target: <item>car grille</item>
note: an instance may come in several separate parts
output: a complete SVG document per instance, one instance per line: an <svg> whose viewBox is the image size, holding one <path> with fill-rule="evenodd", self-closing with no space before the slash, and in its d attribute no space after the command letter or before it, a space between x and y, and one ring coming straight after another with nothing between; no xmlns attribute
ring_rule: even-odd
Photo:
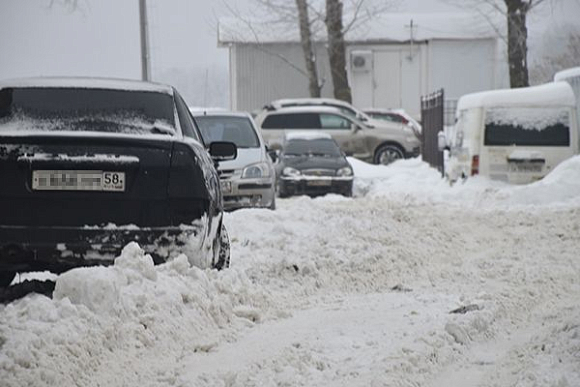
<svg viewBox="0 0 580 387"><path fill-rule="evenodd" d="M332 169L305 169L307 170L302 170L302 174L304 175L313 176L334 176L336 175L336 171Z"/></svg>

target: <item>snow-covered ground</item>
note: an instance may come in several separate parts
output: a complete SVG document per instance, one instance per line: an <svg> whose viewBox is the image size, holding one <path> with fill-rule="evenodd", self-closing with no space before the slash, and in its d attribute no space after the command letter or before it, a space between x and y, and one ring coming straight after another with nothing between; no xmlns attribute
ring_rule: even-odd
<svg viewBox="0 0 580 387"><path fill-rule="evenodd" d="M355 197L292 198L278 201L278 210L242 210L227 214L225 219L232 241L232 268L221 272L191 268L184 257L156 267L134 244L127 246L114 266L75 269L58 277L53 299L33 294L0 308L0 386L8 386L446 386L580 386L580 155L561 164L546 179L531 185L514 187L477 177L451 187L437 173L418 160L401 161L387 167L369 165L351 159L355 172Z"/></svg>

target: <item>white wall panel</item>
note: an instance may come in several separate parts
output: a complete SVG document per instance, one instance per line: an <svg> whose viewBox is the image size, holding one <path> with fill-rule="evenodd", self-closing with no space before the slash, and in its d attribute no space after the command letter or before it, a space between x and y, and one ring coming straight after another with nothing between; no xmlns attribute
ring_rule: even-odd
<svg viewBox="0 0 580 387"><path fill-rule="evenodd" d="M232 96L235 96L235 104L231 104L238 110L250 111L261 108L265 104L275 99L284 98L309 97L308 78L297 69L305 71L305 67L303 54L300 44L281 44L247 45L237 45L236 52L236 74L234 87L236 92L232 91ZM332 97L332 83L326 50L323 45L317 45L317 59L319 79L326 79L322 92L324 97Z"/></svg>

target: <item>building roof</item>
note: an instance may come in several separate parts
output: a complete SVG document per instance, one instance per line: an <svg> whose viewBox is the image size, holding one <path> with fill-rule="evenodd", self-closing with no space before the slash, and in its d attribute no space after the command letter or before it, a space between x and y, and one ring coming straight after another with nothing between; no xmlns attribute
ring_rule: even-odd
<svg viewBox="0 0 580 387"><path fill-rule="evenodd" d="M494 90L464 95L458 101L457 111L473 108L486 107L528 106L540 106L544 107L555 106L566 106L575 107L575 98L572 89L568 83L564 82L556 82L530 87L511 89Z"/></svg>
<svg viewBox="0 0 580 387"><path fill-rule="evenodd" d="M498 37L498 26L502 29L503 24L500 20L492 26L489 20L478 14L462 12L463 13L391 13L378 16L352 30L348 31L345 38L349 42L359 42L364 43L424 41L439 39L456 40L494 38ZM229 18L220 18L218 26L218 43L223 45L233 43L283 43L298 42L300 38L297 23L293 24L227 17ZM326 41L325 28L315 28L313 32L315 41Z"/></svg>
<svg viewBox="0 0 580 387"><path fill-rule="evenodd" d="M102 89L125 90L142 91L157 92L169 94L173 93L171 86L151 82L147 82L135 80L108 78L78 77L32 77L28 78L24 78L4 80L0 81L0 89L13 87L24 88L91 88Z"/></svg>

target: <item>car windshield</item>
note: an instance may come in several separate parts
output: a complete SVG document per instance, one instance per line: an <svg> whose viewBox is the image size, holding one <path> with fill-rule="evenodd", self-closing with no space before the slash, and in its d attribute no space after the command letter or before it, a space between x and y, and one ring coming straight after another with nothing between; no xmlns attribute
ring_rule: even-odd
<svg viewBox="0 0 580 387"><path fill-rule="evenodd" d="M202 134L203 139L206 144L217 141L224 141L233 142L239 148L259 148L259 141L250 121L247 117L221 116L197 116L196 121Z"/></svg>
<svg viewBox="0 0 580 387"><path fill-rule="evenodd" d="M160 134L175 134L174 106L172 95L156 92L86 88L65 88L51 87L49 88L7 88L0 90L0 130L33 131L92 131L97 132L143 134L155 133Z"/></svg>
<svg viewBox="0 0 580 387"><path fill-rule="evenodd" d="M284 148L284 155L291 157L305 156L318 157L340 157L341 153L339 148L335 142L331 139L319 138L321 139L292 139L287 142Z"/></svg>

